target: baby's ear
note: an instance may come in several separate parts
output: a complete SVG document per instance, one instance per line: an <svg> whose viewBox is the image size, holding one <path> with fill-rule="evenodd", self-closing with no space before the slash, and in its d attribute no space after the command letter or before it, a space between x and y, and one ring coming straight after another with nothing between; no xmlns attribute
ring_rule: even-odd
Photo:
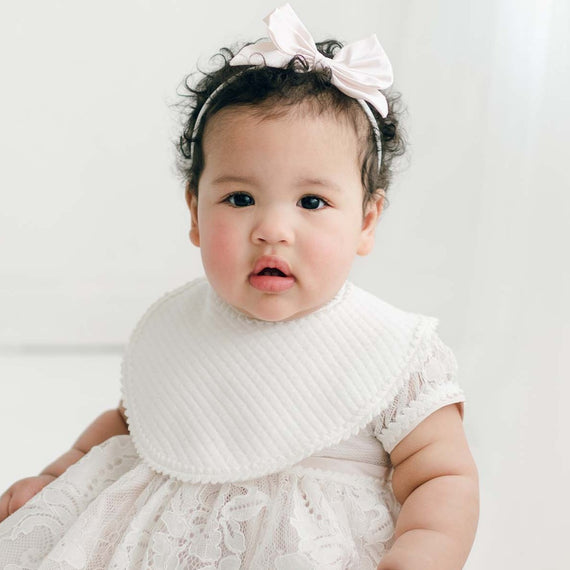
<svg viewBox="0 0 570 570"><path fill-rule="evenodd" d="M365 208L360 238L357 250L357 254L363 256L369 254L373 247L375 234L376 226L384 205L384 194L383 190L379 189L373 198L370 199Z"/></svg>
<svg viewBox="0 0 570 570"><path fill-rule="evenodd" d="M197 210L198 200L196 194L191 190L189 184L187 184L185 194L186 201L191 215L191 228L189 234L190 240L195 246L200 247L200 242Z"/></svg>

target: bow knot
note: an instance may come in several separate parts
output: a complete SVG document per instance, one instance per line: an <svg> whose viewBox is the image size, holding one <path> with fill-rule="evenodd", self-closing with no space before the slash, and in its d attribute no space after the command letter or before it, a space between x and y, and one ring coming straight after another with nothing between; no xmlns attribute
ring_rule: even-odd
<svg viewBox="0 0 570 570"><path fill-rule="evenodd" d="M260 63L272 67L285 67L295 55L302 55L313 69L326 66L331 69L331 83L344 93L354 98L366 101L373 105L384 118L388 113L387 99L381 91L393 84L392 68L389 60L375 34L361 40L348 44L337 52L331 60L319 52L311 35L288 3L269 14L264 20L268 28L270 40L244 47L230 62L230 65L242 65L255 64L256 56L262 55Z"/></svg>
<svg viewBox="0 0 570 570"><path fill-rule="evenodd" d="M319 66L323 68L330 67L327 63L327 58L317 50L317 51L314 55L314 64L313 66L316 70Z"/></svg>

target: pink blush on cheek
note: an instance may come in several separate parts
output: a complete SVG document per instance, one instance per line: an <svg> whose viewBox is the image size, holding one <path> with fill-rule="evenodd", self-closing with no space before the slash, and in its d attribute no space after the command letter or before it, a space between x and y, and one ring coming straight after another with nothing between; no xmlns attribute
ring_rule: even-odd
<svg viewBox="0 0 570 570"><path fill-rule="evenodd" d="M334 238L329 240L308 240L304 245L304 258L313 260L313 262L333 268L337 267L340 261L346 257L352 257L353 253L350 249L345 241L339 241Z"/></svg>
<svg viewBox="0 0 570 570"><path fill-rule="evenodd" d="M227 224L218 224L212 223L205 235L201 235L201 250L202 260L208 276L212 279L234 279L239 276L235 274L239 269L239 261L243 253L245 247L238 235L237 237L235 230L230 229ZM248 272L245 266L241 271Z"/></svg>

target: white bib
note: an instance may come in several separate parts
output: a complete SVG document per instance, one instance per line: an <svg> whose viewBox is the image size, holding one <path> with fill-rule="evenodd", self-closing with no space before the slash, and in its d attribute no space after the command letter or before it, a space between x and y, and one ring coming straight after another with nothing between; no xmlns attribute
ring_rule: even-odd
<svg viewBox="0 0 570 570"><path fill-rule="evenodd" d="M199 278L163 296L148 309L131 336L122 364L122 393L132 439L140 456L156 471L186 481L201 483L235 482L259 477L282 470L323 449L355 435L390 403L405 380L424 365L425 356L435 338L438 319L400 310L347 281L331 302L314 312L290 321L272 322L257 320L240 313L216 294L205 278Z"/></svg>

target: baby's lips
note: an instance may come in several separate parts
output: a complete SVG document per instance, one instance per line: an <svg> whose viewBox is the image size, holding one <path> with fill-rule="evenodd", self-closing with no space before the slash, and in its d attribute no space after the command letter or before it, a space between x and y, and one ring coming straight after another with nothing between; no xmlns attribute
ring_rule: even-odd
<svg viewBox="0 0 570 570"><path fill-rule="evenodd" d="M291 270L288 263L282 258L278 256L263 256L256 261L252 274L257 275L266 268L276 269L282 272L285 276L292 277Z"/></svg>

